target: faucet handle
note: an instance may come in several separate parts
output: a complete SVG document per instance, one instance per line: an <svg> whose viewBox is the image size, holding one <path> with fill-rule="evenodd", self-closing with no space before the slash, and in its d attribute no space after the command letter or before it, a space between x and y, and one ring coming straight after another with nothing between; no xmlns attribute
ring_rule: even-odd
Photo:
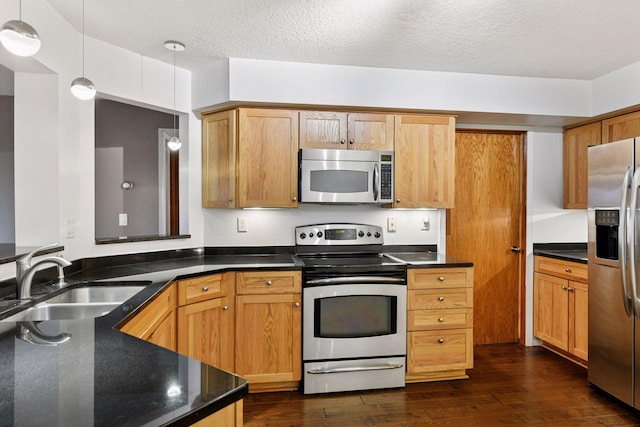
<svg viewBox="0 0 640 427"><path fill-rule="evenodd" d="M23 256L16 261L18 263L26 266L30 266L31 262L31 260L35 254L43 250L51 248L58 246L58 242L50 244L38 248Z"/></svg>

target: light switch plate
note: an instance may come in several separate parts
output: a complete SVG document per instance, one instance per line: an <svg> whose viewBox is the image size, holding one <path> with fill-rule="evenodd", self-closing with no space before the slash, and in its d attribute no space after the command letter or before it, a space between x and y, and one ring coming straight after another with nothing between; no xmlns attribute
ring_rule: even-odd
<svg viewBox="0 0 640 427"><path fill-rule="evenodd" d="M396 232L397 228L396 219L395 217L388 217L387 220L387 231L390 232Z"/></svg>
<svg viewBox="0 0 640 427"><path fill-rule="evenodd" d="M248 230L248 222L246 217L237 217L237 232L247 232Z"/></svg>
<svg viewBox="0 0 640 427"><path fill-rule="evenodd" d="M119 226L127 226L128 224L128 215L125 213L120 213L119 216Z"/></svg>

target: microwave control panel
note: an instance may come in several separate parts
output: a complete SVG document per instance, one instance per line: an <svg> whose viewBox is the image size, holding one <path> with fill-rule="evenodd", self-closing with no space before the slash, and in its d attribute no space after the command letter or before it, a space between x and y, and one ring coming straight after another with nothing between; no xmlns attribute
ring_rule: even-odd
<svg viewBox="0 0 640 427"><path fill-rule="evenodd" d="M388 200L392 201L392 192L393 184L392 175L393 177L392 164L390 163L382 163L381 166L380 195L381 200Z"/></svg>

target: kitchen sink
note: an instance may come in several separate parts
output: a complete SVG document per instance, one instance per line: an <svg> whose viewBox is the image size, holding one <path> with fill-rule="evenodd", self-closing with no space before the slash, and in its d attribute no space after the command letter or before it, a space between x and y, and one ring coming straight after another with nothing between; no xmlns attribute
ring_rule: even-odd
<svg viewBox="0 0 640 427"><path fill-rule="evenodd" d="M3 322L61 320L88 318L95 318L105 315L142 290L145 286L88 286L77 288L72 288L68 290L34 306L21 311L12 316L1 320Z"/></svg>

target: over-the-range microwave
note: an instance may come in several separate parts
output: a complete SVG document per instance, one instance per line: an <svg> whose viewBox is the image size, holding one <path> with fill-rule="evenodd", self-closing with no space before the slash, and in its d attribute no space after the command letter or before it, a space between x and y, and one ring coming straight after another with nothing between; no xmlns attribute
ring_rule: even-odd
<svg viewBox="0 0 640 427"><path fill-rule="evenodd" d="M388 151L346 150L328 149L300 149L299 154L300 183L299 190L300 202L315 203L345 203L349 204L368 203L393 203L394 152Z"/></svg>

